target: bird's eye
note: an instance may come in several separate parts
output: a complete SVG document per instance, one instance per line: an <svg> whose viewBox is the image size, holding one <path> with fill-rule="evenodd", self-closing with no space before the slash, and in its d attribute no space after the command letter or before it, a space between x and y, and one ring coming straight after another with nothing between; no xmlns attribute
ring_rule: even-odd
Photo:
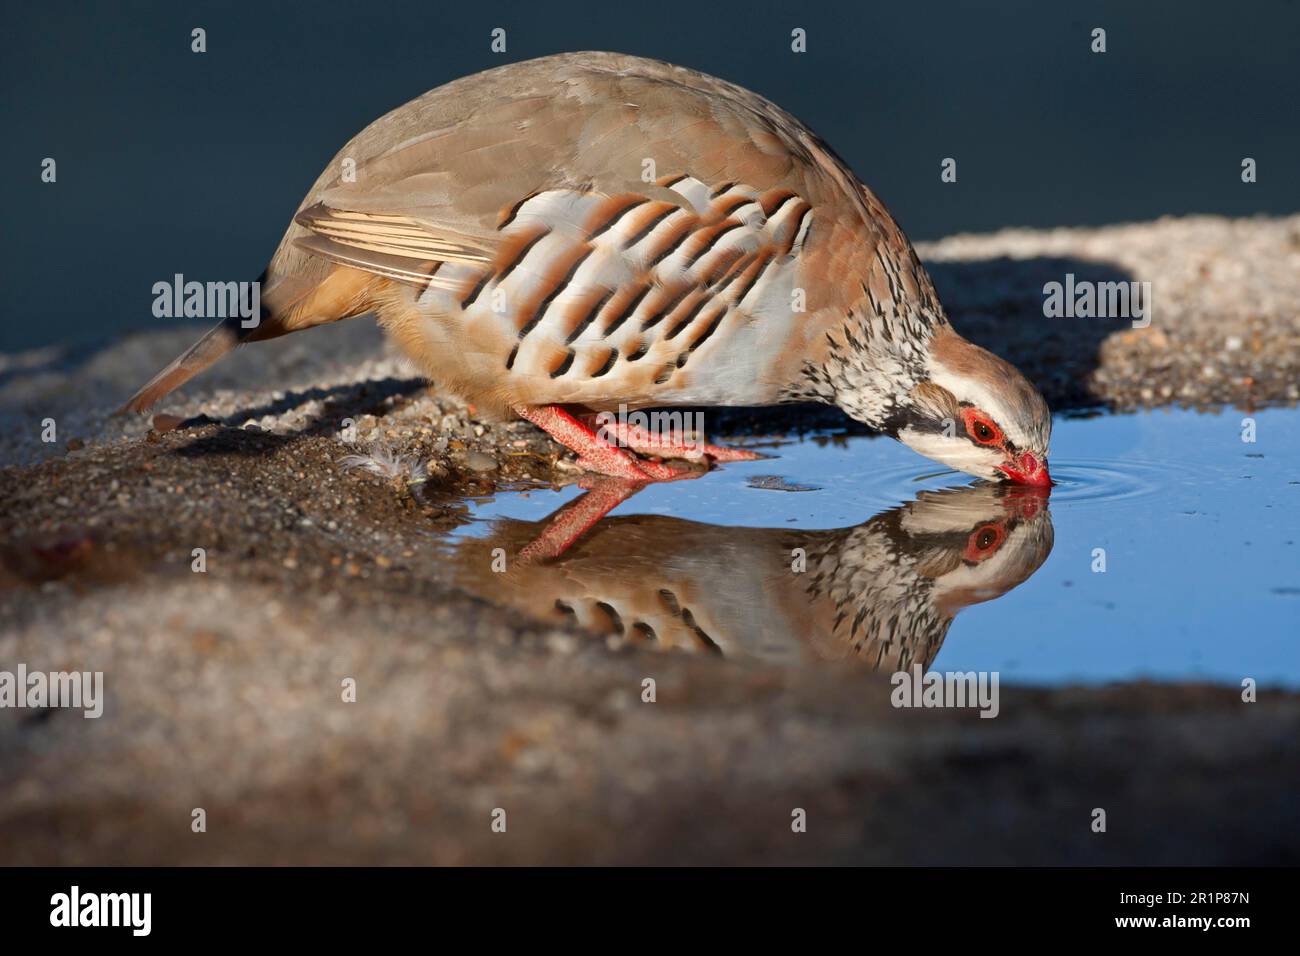
<svg viewBox="0 0 1300 956"><path fill-rule="evenodd" d="M967 433L978 443L986 445L1002 445L1003 437L999 428L983 413L976 409L969 408L964 410L963 417Z"/></svg>
<svg viewBox="0 0 1300 956"><path fill-rule="evenodd" d="M1004 530L996 524L988 524L977 528L969 537L964 558L969 561L980 561L998 550L1004 539Z"/></svg>

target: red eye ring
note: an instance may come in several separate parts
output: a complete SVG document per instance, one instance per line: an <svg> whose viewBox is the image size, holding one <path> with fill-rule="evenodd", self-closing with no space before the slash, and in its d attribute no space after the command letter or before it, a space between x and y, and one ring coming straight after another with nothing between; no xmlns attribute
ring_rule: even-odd
<svg viewBox="0 0 1300 956"><path fill-rule="evenodd" d="M996 552L1001 546L1005 538L1005 530L997 523L983 525L970 534L965 552L963 556L966 561L981 561Z"/></svg>
<svg viewBox="0 0 1300 956"><path fill-rule="evenodd" d="M966 431L978 444L996 447L1002 446L1004 442L1003 434L996 424L985 414L977 409L971 408L962 409L962 416Z"/></svg>

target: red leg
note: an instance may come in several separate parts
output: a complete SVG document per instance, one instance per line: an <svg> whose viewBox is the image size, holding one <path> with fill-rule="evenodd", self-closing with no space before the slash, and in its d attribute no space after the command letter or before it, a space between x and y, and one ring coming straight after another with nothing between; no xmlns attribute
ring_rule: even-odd
<svg viewBox="0 0 1300 956"><path fill-rule="evenodd" d="M616 478L602 477L594 480L589 491L564 508L551 521L540 535L520 552L519 563L526 563L559 557L578 539L612 510L644 487L644 481L634 482Z"/></svg>
<svg viewBox="0 0 1300 956"><path fill-rule="evenodd" d="M665 464L639 460L628 452L604 440L592 430L559 406L520 406L514 408L515 412L544 430L562 444L579 454L578 465L586 470L612 477L638 482L676 480L680 478L696 477L694 473L678 471Z"/></svg>
<svg viewBox="0 0 1300 956"><path fill-rule="evenodd" d="M619 422L613 422L602 426L604 437L641 454L652 454L667 458L680 458L690 460L700 460L706 457L719 462L759 460L766 456L756 452L696 441L676 428L665 434L660 434L638 426Z"/></svg>

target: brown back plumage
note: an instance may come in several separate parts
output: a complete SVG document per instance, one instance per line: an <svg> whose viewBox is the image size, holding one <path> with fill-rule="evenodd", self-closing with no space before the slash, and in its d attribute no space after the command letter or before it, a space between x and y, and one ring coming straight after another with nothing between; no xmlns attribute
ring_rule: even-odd
<svg viewBox="0 0 1300 956"><path fill-rule="evenodd" d="M881 313L921 304L937 309L932 288L908 243L881 204L815 135L787 113L755 94L710 76L655 61L606 53L565 54L501 67L434 89L377 120L346 144L312 187L266 270L261 326L249 332L224 323L155 377L126 406L142 410L240 344L372 311L431 376L487 406L568 402L589 404L759 403L780 400L826 349L826 333L864 302ZM790 307L796 288L806 297L802 310Z"/></svg>

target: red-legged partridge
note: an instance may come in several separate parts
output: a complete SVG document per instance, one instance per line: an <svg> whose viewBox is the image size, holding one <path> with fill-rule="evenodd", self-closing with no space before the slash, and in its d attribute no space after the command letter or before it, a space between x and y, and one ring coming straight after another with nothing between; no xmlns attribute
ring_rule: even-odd
<svg viewBox="0 0 1300 956"><path fill-rule="evenodd" d="M1050 414L1040 395L1015 368L955 334L909 242L880 202L815 134L771 102L722 80L661 62L608 53L578 53L550 57L493 69L434 89L375 121L345 146L312 188L265 272L260 325L248 331L229 319L156 376L126 406L141 411L237 345L371 312L428 376L490 414L521 414L576 451L591 471L639 481L679 474L596 435L581 415L622 407L756 405L812 400L829 403L952 468L983 477L1046 485Z"/></svg>
<svg viewBox="0 0 1300 956"><path fill-rule="evenodd" d="M983 484L921 493L916 500L878 515L858 527L828 530L722 527L653 514L607 518L556 561L525 560L585 503L580 498L548 522L496 521L488 535L462 538L446 563L457 586L491 601L543 619L570 617L586 630L662 649L684 649L791 664L821 659L857 659L887 671L930 666L956 613L966 606L996 598L1029 578L1050 554L1054 537L1044 489ZM500 553L508 555L504 572L491 573Z"/></svg>

